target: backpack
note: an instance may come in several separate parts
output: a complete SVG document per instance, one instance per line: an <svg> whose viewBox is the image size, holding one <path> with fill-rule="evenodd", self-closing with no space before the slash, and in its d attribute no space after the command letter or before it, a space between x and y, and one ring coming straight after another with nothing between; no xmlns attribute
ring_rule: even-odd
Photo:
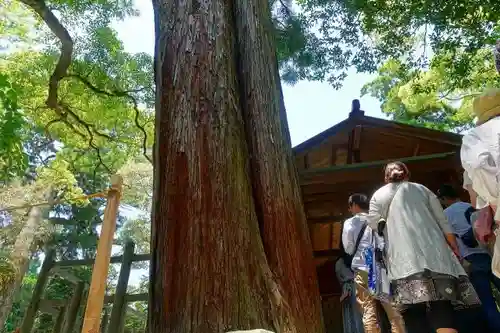
<svg viewBox="0 0 500 333"><path fill-rule="evenodd" d="M467 232L460 237L460 238L464 244L465 245L470 248L476 248L479 244L475 236L472 225L471 220L471 216L476 210L474 207L470 206L464 213L466 219L470 227Z"/></svg>

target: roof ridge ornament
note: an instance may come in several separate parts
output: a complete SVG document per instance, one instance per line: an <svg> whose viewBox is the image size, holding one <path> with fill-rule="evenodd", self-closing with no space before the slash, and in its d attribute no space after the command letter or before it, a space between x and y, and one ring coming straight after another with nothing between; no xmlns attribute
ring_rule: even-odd
<svg viewBox="0 0 500 333"><path fill-rule="evenodd" d="M354 99L352 102L352 106L351 111L349 114L349 118L359 117L363 117L365 115L365 111L361 110L360 106L360 102L358 99Z"/></svg>

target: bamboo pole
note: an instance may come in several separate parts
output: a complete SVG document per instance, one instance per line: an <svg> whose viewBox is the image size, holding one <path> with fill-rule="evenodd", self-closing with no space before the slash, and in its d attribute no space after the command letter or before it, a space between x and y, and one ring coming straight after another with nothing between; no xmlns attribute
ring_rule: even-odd
<svg viewBox="0 0 500 333"><path fill-rule="evenodd" d="M82 333L98 333L99 331L106 287L106 283L111 254L113 239L116 227L116 221L122 189L123 181L122 177L118 175L111 176L111 187L108 193L108 197L100 236L98 244L95 262L93 269L92 278L88 296L82 331Z"/></svg>

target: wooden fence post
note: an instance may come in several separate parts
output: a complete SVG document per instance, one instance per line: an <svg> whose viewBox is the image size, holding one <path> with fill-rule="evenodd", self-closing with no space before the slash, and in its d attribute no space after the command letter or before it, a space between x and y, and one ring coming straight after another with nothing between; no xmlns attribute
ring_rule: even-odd
<svg viewBox="0 0 500 333"><path fill-rule="evenodd" d="M105 309L104 308L104 313L102 317L102 322L100 328L100 333L106 333L107 331L109 320L109 308L107 305Z"/></svg>
<svg viewBox="0 0 500 333"><path fill-rule="evenodd" d="M55 251L54 249L50 249L45 253L45 257L38 276L37 279L29 306L26 310L20 330L21 333L31 333L34 322L35 317L38 310L41 299L50 274L50 271L54 264Z"/></svg>
<svg viewBox="0 0 500 333"><path fill-rule="evenodd" d="M83 293L85 287L85 283L81 280L76 286L67 310L65 316L63 326L62 333L72 333L74 329L75 324L77 317L81 302Z"/></svg>
<svg viewBox="0 0 500 333"><path fill-rule="evenodd" d="M53 329L52 333L60 333L62 328L63 322L65 315L66 310L66 306L62 306L59 310Z"/></svg>
<svg viewBox="0 0 500 333"><path fill-rule="evenodd" d="M104 302L105 292L114 234L116 227L116 223L123 182L122 176L117 175L111 176L111 187L108 193L107 203L104 213L104 217L93 270L91 284L89 290L82 331L82 333L98 333L100 326L102 310Z"/></svg>
<svg viewBox="0 0 500 333"><path fill-rule="evenodd" d="M114 330L113 333L121 333L123 330L123 324L126 305L125 299L131 268L134 252L135 244L129 240L125 245L123 257L123 261L121 266L114 299L110 319L109 326Z"/></svg>

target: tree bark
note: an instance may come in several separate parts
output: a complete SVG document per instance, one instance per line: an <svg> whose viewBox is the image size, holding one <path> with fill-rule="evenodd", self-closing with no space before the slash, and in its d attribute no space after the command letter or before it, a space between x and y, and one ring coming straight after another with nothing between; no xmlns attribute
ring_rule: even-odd
<svg viewBox="0 0 500 333"><path fill-rule="evenodd" d="M494 50L494 54L495 66L498 73L500 74L500 39L497 39Z"/></svg>
<svg viewBox="0 0 500 333"><path fill-rule="evenodd" d="M273 32L274 32L268 0L235 0L235 16L239 53L238 62L242 107L251 161L251 177L257 214L266 255L271 269L282 291L288 309L283 315L285 322L279 327L278 332L322 332L321 305L307 222L304 211L297 172L293 157L276 57Z"/></svg>
<svg viewBox="0 0 500 333"><path fill-rule="evenodd" d="M266 1L248 0L248 5L231 0L153 0L156 25L155 69L157 90L154 194L149 322L149 331L161 333L217 333L237 330L264 329L279 332L321 333L319 299L309 240L286 126L279 121L283 113L275 56L270 35L262 35L270 15L267 3L257 12L250 12ZM262 54L253 51L249 58L238 57L257 41L266 48ZM257 34L243 41L237 39L245 32ZM260 83L258 76L269 69ZM239 14L258 17L237 18ZM273 104L260 110L264 103Z"/></svg>
<svg viewBox="0 0 500 333"><path fill-rule="evenodd" d="M0 327L3 327L8 316L12 308L14 297L16 293L20 288L24 276L28 270L29 262L36 239L36 235L37 231L40 227L42 220L42 209L38 207L33 207L30 211L26 222L16 239L14 246L9 258L15 273L14 278L8 280L8 285L1 286L0 295Z"/></svg>

